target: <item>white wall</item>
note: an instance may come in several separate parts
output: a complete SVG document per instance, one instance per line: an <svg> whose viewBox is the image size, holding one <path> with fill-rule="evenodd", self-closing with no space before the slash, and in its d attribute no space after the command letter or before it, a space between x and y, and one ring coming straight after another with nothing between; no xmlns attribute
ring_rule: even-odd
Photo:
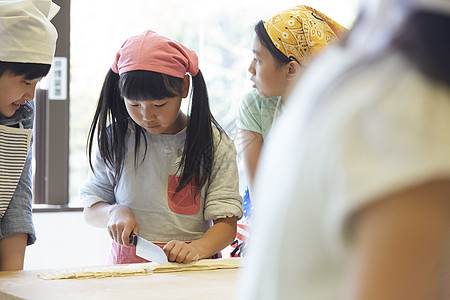
<svg viewBox="0 0 450 300"><path fill-rule="evenodd" d="M111 243L111 239L105 229L93 227L87 224L82 217L82 212L55 212L47 213L35 212L33 215L37 239L35 244L28 246L26 250L24 270L64 269L68 268L89 266L106 265ZM230 253L233 249L230 246L221 251L224 258L229 257Z"/></svg>
<svg viewBox="0 0 450 300"><path fill-rule="evenodd" d="M82 212L56 212L46 213L37 212L33 213L37 239L35 244L27 247L26 252L24 270L39 269L46 269L79 267L83 266L104 265L108 256L111 240L105 229L98 228L88 225L83 219Z"/></svg>

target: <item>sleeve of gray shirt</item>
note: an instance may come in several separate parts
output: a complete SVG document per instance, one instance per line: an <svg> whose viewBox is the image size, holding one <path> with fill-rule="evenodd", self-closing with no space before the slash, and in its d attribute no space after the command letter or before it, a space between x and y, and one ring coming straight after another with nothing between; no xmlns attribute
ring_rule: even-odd
<svg viewBox="0 0 450 300"><path fill-rule="evenodd" d="M88 180L81 186L79 192L80 198L84 207L89 207L98 202L107 202L111 204L115 204L114 187L114 175L110 168L107 166L101 158L97 148L95 157L93 163L94 172L90 169Z"/></svg>
<svg viewBox="0 0 450 300"><path fill-rule="evenodd" d="M225 135L219 136L218 131L214 128L215 136L215 154L212 172L206 195L204 216L205 220L214 220L220 218L231 217L235 216L239 219L242 218L243 213L242 204L242 198L239 193L239 178L236 159L236 149L233 141Z"/></svg>

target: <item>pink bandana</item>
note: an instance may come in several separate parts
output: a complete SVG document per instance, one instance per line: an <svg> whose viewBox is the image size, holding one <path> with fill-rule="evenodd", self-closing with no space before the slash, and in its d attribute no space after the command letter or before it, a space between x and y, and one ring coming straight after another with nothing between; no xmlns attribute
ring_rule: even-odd
<svg viewBox="0 0 450 300"><path fill-rule="evenodd" d="M139 35L128 38L117 53L115 61L111 67L112 71L120 75L128 71L141 70L157 72L176 77L183 78L188 73L194 76L198 73L198 58L195 52L178 42L152 31L148 30Z"/></svg>

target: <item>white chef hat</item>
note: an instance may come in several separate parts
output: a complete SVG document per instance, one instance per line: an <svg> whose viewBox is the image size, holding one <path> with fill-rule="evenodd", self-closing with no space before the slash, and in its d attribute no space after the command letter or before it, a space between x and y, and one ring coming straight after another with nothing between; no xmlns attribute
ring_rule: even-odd
<svg viewBox="0 0 450 300"><path fill-rule="evenodd" d="M51 64L55 52L57 35L56 29L50 21L59 10L59 6L55 4L50 0L0 0L0 61L9 62L34 63Z"/></svg>

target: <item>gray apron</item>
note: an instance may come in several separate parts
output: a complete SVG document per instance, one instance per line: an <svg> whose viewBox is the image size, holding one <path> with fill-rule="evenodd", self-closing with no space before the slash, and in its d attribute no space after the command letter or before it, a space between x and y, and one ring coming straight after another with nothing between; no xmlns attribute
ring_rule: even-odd
<svg viewBox="0 0 450 300"><path fill-rule="evenodd" d="M14 128L2 125L0 125L0 219L2 218L9 204L18 184L29 149L32 129L24 129L20 122L20 128Z"/></svg>

